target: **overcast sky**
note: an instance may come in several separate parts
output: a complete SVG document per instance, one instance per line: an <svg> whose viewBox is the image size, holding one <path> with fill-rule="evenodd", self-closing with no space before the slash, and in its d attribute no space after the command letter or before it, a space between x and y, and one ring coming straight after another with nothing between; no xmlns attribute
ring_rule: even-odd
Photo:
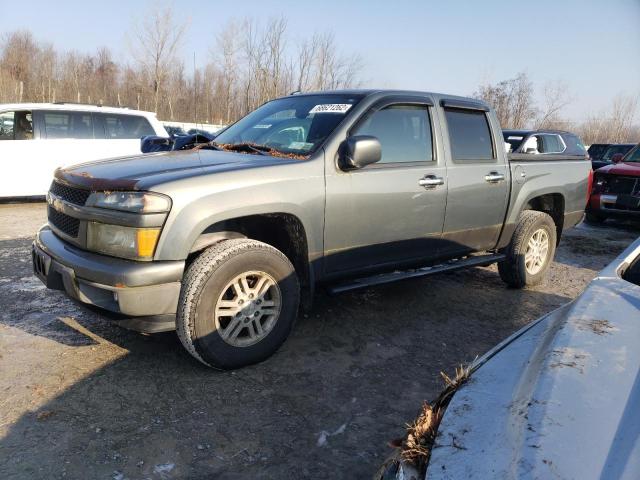
<svg viewBox="0 0 640 480"><path fill-rule="evenodd" d="M521 71L526 71L539 91L546 82L562 81L568 85L574 100L564 114L577 121L604 108L619 93L640 95L640 0L548 0L525 2L495 0L469 1L365 1L333 0L275 1L212 0L174 2L172 7L178 20L190 19L181 54L191 63L194 51L199 65L209 60L216 33L227 20L251 16L257 19L283 16L287 19L291 42L304 38L316 31L332 31L343 53L359 53L364 61L363 86L417 89L470 95L482 81L496 81L511 78ZM59 50L74 49L90 53L103 44L109 46L121 61L129 61L125 33L154 6L151 2L140 0L115 0L99 2L72 0L19 2L0 0L0 33L26 28L32 31L38 40L50 42Z"/></svg>

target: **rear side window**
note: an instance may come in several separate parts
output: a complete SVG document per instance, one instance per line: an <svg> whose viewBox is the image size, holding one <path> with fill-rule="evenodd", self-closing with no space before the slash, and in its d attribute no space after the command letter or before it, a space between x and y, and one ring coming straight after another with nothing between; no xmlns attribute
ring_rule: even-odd
<svg viewBox="0 0 640 480"><path fill-rule="evenodd" d="M542 145L541 146L540 153L560 153L564 151L565 147L562 141L558 135L548 135L541 135L538 137L541 141Z"/></svg>
<svg viewBox="0 0 640 480"><path fill-rule="evenodd" d="M587 151L582 141L578 136L571 134L566 134L564 138L566 139L567 146L569 153L578 154L586 154Z"/></svg>
<svg viewBox="0 0 640 480"><path fill-rule="evenodd" d="M101 114L104 121L105 134L107 139L139 139L144 136L156 134L147 119L141 116L112 114Z"/></svg>
<svg viewBox="0 0 640 480"><path fill-rule="evenodd" d="M445 115L447 123L453 160L464 160L468 161L479 160L491 160L495 159L490 129L485 112L480 111L448 108L445 108Z"/></svg>
<svg viewBox="0 0 640 480"><path fill-rule="evenodd" d="M353 131L351 135L373 135L380 141L382 150L382 157L379 163L429 162L433 160L432 133L429 112L427 106L405 105L395 105L379 110L371 115Z"/></svg>
<svg viewBox="0 0 640 480"><path fill-rule="evenodd" d="M60 111L45 111L42 115L45 133L47 139L94 139L93 119L90 112Z"/></svg>
<svg viewBox="0 0 640 480"><path fill-rule="evenodd" d="M11 111L9 112L0 112L0 140L28 140L33 139L33 128L32 111Z"/></svg>

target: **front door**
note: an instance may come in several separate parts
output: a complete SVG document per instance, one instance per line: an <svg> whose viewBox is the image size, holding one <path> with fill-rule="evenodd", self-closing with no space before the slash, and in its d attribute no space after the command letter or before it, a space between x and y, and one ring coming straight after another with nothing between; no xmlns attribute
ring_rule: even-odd
<svg viewBox="0 0 640 480"><path fill-rule="evenodd" d="M433 106L414 101L406 103L378 104L351 129L349 135L371 135L377 137L382 147L381 161L361 169L345 172L332 163L327 165L325 229L325 273L331 275L412 261L436 255L442 231L446 201L446 168L433 138L439 138L431 118Z"/></svg>

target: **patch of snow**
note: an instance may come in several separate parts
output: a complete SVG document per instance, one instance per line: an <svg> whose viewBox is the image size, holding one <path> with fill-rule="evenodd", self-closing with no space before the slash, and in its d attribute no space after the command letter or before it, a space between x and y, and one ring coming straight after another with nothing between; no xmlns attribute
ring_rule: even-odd
<svg viewBox="0 0 640 480"><path fill-rule="evenodd" d="M345 423L340 426L339 428L332 432L325 431L325 430L321 431L319 437L317 441L317 447L323 447L327 445L329 437L341 434L345 431L347 424Z"/></svg>
<svg viewBox="0 0 640 480"><path fill-rule="evenodd" d="M155 465L154 469L154 473L160 474L162 476L169 473L170 472L175 468L175 464L173 463L167 463L163 464Z"/></svg>

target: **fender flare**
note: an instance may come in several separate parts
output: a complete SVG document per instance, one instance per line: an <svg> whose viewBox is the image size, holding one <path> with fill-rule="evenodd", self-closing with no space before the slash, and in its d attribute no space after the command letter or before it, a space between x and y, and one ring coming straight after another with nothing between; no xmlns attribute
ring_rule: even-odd
<svg viewBox="0 0 640 480"><path fill-rule="evenodd" d="M196 240L190 249L189 254L192 254L203 250L212 245L220 242L221 241L232 239L247 238L246 236L240 233L231 231L219 231L221 232L205 233L201 234Z"/></svg>

